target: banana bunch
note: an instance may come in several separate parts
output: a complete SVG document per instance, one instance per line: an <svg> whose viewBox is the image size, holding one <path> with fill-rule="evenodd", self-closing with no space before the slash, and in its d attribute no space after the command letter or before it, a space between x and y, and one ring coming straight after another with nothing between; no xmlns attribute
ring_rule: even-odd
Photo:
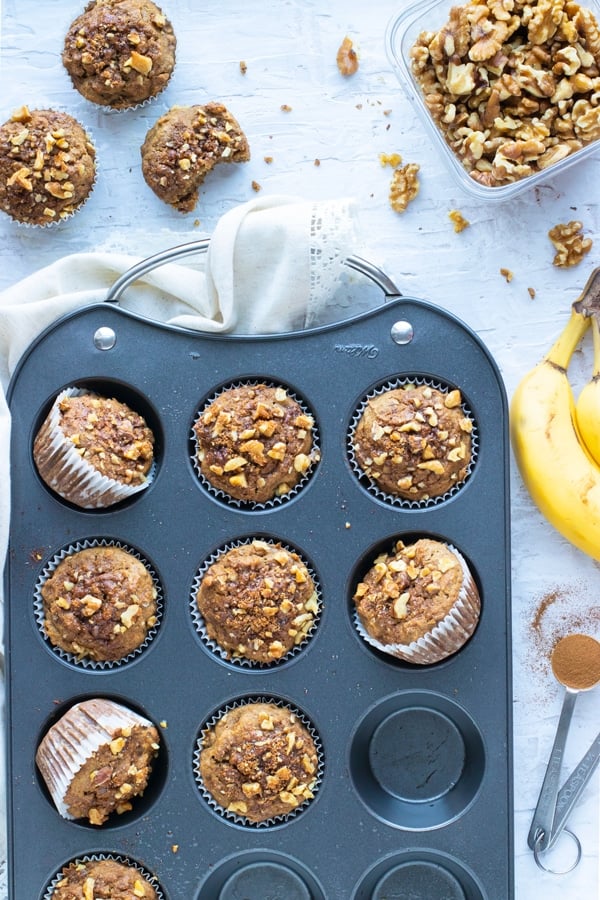
<svg viewBox="0 0 600 900"><path fill-rule="evenodd" d="M592 273L581 295L573 305L566 326L546 356L522 379L513 396L510 412L511 442L520 473L533 500L542 513L563 536L581 550L595 559L600 560L600 325L600 267ZM576 402L567 374L570 359L591 323L593 333L594 349L594 369L592 378L581 392Z"/></svg>

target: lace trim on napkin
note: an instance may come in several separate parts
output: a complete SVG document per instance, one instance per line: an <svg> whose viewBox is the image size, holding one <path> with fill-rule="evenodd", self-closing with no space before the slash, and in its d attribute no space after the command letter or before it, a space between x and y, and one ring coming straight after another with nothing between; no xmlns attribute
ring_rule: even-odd
<svg viewBox="0 0 600 900"><path fill-rule="evenodd" d="M323 310L331 300L339 280L340 272L345 260L356 248L356 239L355 212L351 201L321 201L313 205L310 221L310 295L308 300L305 318L305 327L311 327L317 324L322 315Z"/></svg>

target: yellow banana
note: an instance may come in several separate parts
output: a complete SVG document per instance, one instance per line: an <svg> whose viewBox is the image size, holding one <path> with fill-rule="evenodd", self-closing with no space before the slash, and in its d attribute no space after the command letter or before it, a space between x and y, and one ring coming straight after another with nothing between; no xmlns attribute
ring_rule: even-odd
<svg viewBox="0 0 600 900"><path fill-rule="evenodd" d="M600 561L600 469L590 457L579 439L575 422L575 401L566 372L570 359L589 324L589 318L573 308L566 326L545 358L526 375L517 387L511 403L510 423L513 451L524 482L540 511L565 538L588 555Z"/></svg>
<svg viewBox="0 0 600 900"><path fill-rule="evenodd" d="M581 439L594 461L600 466L600 326L596 315L591 315L594 354L593 377L582 390L576 404L576 425Z"/></svg>

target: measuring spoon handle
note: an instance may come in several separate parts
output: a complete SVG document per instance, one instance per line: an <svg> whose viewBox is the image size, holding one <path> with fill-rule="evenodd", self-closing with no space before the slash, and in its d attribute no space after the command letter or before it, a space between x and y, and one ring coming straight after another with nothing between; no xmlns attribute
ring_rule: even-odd
<svg viewBox="0 0 600 900"><path fill-rule="evenodd" d="M600 732L588 750L577 765L559 792L557 799L556 809L551 838L547 848L551 847L565 826L571 812L596 769L600 760Z"/></svg>
<svg viewBox="0 0 600 900"><path fill-rule="evenodd" d="M531 849L537 848L538 851L547 849L551 840L558 794L562 762L569 728L577 696L577 692L566 689L556 733L554 741L533 819L528 836L528 844Z"/></svg>

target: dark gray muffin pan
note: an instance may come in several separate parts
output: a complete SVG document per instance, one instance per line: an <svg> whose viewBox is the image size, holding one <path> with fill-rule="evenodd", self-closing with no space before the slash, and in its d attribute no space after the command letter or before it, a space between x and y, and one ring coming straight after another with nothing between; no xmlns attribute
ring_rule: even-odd
<svg viewBox="0 0 600 900"><path fill-rule="evenodd" d="M43 333L23 359L9 389L12 418L12 519L6 581L5 628L7 691L9 892L12 900L41 900L62 865L91 854L108 854L132 860L155 877L166 900L456 900L509 900L513 897L509 502L507 404L498 368L477 336L453 316L425 302L388 290L387 303L352 319L301 333L255 337L217 336L165 327L104 302L67 316ZM388 503L362 484L350 461L348 437L353 415L365 396L387 381L419 377L460 389L477 426L477 457L465 485L441 502L414 508ZM270 667L240 667L211 652L199 635L189 609L193 582L204 561L223 546L254 536L295 547L317 576L322 606L317 628L300 651ZM260 379L288 387L314 412L322 457L304 485L288 500L264 509L236 507L205 489L192 464L191 424L205 399L227 384ZM193 760L202 725L226 705L252 697L270 698L299 709L319 735L323 753L323 772L312 801L287 821L260 827L221 815L206 800L196 782ZM96 670L60 657L47 645L34 612L35 587L47 563L63 549L85 540L115 541L134 549L150 564L162 587L163 613L156 635L141 652L123 664ZM482 616L474 635L457 654L433 666L408 665L372 649L360 637L352 620L354 586L379 551L423 535L454 544L469 563L481 592ZM113 817L101 828L60 818L34 764L35 749L46 730L73 702L93 696L111 697L143 713L160 727L162 745L149 786L130 813ZM145 416L156 437L156 471L148 489L107 510L81 510L60 499L40 481L32 457L33 438L57 392L73 384L124 400Z"/></svg>

